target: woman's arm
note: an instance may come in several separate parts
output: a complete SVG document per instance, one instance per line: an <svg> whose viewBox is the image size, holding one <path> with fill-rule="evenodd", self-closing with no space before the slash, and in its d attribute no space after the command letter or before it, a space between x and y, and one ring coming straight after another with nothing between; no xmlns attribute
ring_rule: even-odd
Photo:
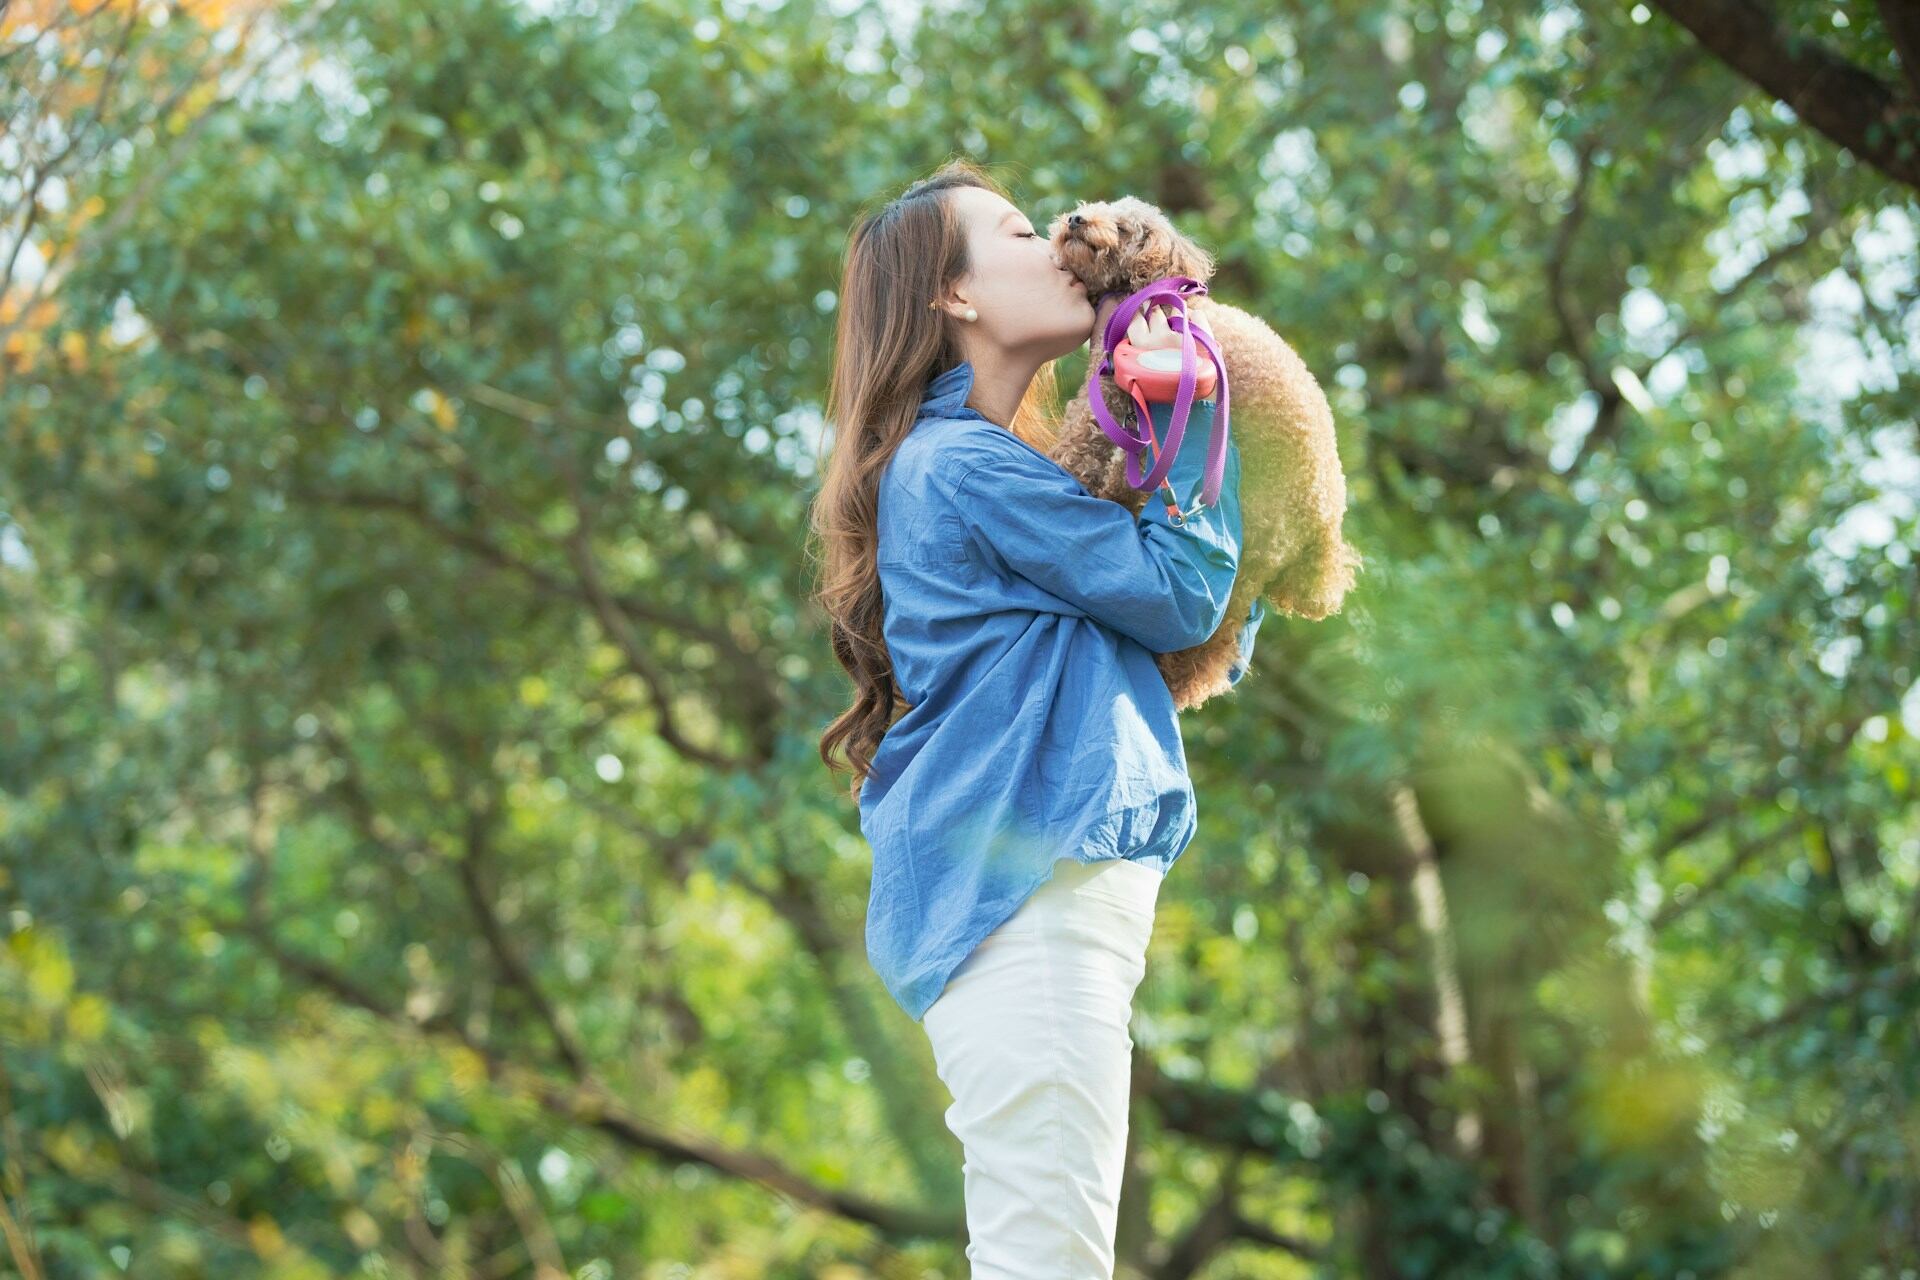
<svg viewBox="0 0 1920 1280"><path fill-rule="evenodd" d="M1086 615L1162 654L1206 641L1223 623L1238 566L1241 535L1238 449L1230 442L1218 503L1173 524L1160 494L1151 495L1137 518L1116 502L1096 497L1056 463L1014 441L969 464L954 484L958 514L976 541L1013 570ZM1194 400L1182 446L1166 477L1186 507L1199 496L1216 402ZM1173 405L1150 404L1156 436L1164 440Z"/></svg>
<svg viewBox="0 0 1920 1280"><path fill-rule="evenodd" d="M1242 625L1238 634L1239 654L1229 674L1229 686L1236 685L1247 672L1253 654L1256 634L1266 614L1265 597L1256 597L1251 608L1247 619Z"/></svg>

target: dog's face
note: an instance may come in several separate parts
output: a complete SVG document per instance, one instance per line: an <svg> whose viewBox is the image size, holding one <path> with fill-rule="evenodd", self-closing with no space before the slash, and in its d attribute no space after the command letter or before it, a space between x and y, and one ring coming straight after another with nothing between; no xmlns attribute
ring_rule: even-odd
<svg viewBox="0 0 1920 1280"><path fill-rule="evenodd" d="M1113 293L1129 294L1160 278L1181 274L1207 284L1215 267L1211 257L1178 231L1157 206L1129 196L1113 201L1085 201L1055 218L1048 230L1058 261L1084 283L1089 299L1097 304L1103 295Z"/></svg>

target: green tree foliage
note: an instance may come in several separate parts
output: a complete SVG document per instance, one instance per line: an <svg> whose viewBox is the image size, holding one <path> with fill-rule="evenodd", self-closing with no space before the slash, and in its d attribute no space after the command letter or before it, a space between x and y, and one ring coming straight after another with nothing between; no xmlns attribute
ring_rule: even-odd
<svg viewBox="0 0 1920 1280"><path fill-rule="evenodd" d="M113 64L133 106L35 198L14 232L60 270L10 278L0 317L0 1223L10 1265L28 1276L962 1276L959 1158L922 1034L880 990L863 957L868 849L814 744L848 693L808 599L804 509L816 478L839 252L857 214L957 153L994 165L1038 222L1082 198L1147 197L1219 254L1216 294L1259 311L1303 353L1334 401L1366 576L1335 620L1266 624L1251 676L1184 726L1204 816L1162 899L1142 993L1121 1273L1133 1277L1901 1277L1920 1269L1920 993L1913 190L1842 149L1662 12L1555 3L990 7L984 12L866 7L336 0L271 7L236 45L238 16L139 6L119 64L8 29L6 104L44 106L54 73L93 87ZM1866 6L1782 5L1780 18L1896 87L1910 74ZM248 77L194 74L210 49L278 49ZM135 108L176 84L197 85L153 119Z"/></svg>

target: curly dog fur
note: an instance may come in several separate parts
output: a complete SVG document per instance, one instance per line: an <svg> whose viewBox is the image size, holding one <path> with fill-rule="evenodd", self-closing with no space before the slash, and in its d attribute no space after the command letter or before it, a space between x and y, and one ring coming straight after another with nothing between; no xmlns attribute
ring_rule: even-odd
<svg viewBox="0 0 1920 1280"><path fill-rule="evenodd" d="M1242 556L1225 623L1206 643L1156 658L1181 711L1229 688L1228 675L1238 656L1237 633L1256 596L1263 594L1279 612L1314 621L1337 613L1363 565L1362 557L1341 535L1346 493L1330 404L1298 353L1262 320L1208 294L1187 299L1187 311L1214 336L1229 374L1229 429L1241 455ZM1048 231L1060 263L1082 280L1095 304L1107 293L1130 294L1158 279L1181 274L1206 284L1214 272L1213 258L1177 230L1159 208L1131 196L1108 202L1084 202L1055 219ZM1069 401L1053 456L1093 494L1121 503L1137 515L1150 495L1127 483L1124 452L1102 432L1084 395ZM1120 422L1132 420L1132 401L1107 377L1100 383L1109 409ZM1208 448L1207 436L1189 433L1181 448Z"/></svg>

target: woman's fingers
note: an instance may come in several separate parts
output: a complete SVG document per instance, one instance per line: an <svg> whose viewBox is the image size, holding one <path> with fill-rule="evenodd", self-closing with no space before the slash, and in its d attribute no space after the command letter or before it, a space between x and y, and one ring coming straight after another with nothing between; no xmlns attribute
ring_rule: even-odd
<svg viewBox="0 0 1920 1280"><path fill-rule="evenodd" d="M1168 320L1172 310L1165 304L1157 304L1151 307L1143 308L1137 312L1128 327L1128 338L1137 346L1160 345L1171 332Z"/></svg>
<svg viewBox="0 0 1920 1280"><path fill-rule="evenodd" d="M1170 327L1170 317L1175 314L1173 306L1163 303L1139 309L1129 322L1126 331L1126 339L1138 347L1179 346L1182 338ZM1120 304L1121 299L1115 297L1107 299L1098 307L1091 341L1099 342L1105 333L1108 320Z"/></svg>
<svg viewBox="0 0 1920 1280"><path fill-rule="evenodd" d="M1175 309L1165 304L1159 304L1150 309L1144 309L1133 318L1128 327L1127 336L1134 346L1142 348L1177 347L1182 343L1182 336L1171 328L1170 320Z"/></svg>

